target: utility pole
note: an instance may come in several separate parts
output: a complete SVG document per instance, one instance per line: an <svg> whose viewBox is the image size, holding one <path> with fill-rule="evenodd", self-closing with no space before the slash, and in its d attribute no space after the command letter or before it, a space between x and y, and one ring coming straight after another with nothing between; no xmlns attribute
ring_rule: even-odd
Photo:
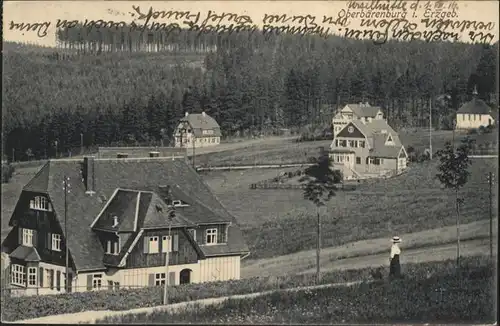
<svg viewBox="0 0 500 326"><path fill-rule="evenodd" d="M67 212L68 208L67 201L67 195L70 191L69 177L64 176L63 184L64 194L64 214L65 234L64 238L65 242L65 270L66 274L65 289L66 293L68 293L69 287L69 258L68 233Z"/></svg>
<svg viewBox="0 0 500 326"><path fill-rule="evenodd" d="M321 240L321 223L320 214L318 210L317 215L317 255L316 259L317 269L317 282L319 285L320 281L320 260Z"/></svg>
<svg viewBox="0 0 500 326"><path fill-rule="evenodd" d="M79 154L83 155L83 133L80 133L80 136L81 140L80 138L81 142L81 153Z"/></svg>
<svg viewBox="0 0 500 326"><path fill-rule="evenodd" d="M489 191L489 207L490 227L490 257L493 258L493 228L492 199L492 187L494 175L491 171L488 175Z"/></svg>
<svg viewBox="0 0 500 326"><path fill-rule="evenodd" d="M164 305L168 305L168 296L169 276L169 253L171 249L172 251L172 243L173 243L171 235L171 226L173 218L175 215L175 209L173 205L172 204L172 200L169 199L169 201L168 205L171 206L168 212L169 227L168 228L168 249L166 250L165 271L165 279L164 294L163 301Z"/></svg>
<svg viewBox="0 0 500 326"><path fill-rule="evenodd" d="M433 153L432 146L432 107L431 98L429 98L429 148L430 160L432 160Z"/></svg>
<svg viewBox="0 0 500 326"><path fill-rule="evenodd" d="M457 212L456 221L457 243L457 268L461 267L460 266L460 220L459 216L460 206L458 196L458 188L455 188L455 194L456 204L455 202ZM455 148L455 135L456 121L457 120L453 119L452 141L452 145L453 153L454 157L456 157Z"/></svg>
<svg viewBox="0 0 500 326"><path fill-rule="evenodd" d="M192 141L193 145L193 156L192 160L193 168L196 169L195 162L195 149L196 137L194 135L194 131L193 133Z"/></svg>

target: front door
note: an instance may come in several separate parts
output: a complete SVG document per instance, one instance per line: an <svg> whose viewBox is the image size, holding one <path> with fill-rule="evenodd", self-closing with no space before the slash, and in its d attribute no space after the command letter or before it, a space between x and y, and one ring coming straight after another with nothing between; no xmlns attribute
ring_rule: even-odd
<svg viewBox="0 0 500 326"><path fill-rule="evenodd" d="M189 284L190 282L190 278L192 270L188 269L183 269L180 273L180 284Z"/></svg>

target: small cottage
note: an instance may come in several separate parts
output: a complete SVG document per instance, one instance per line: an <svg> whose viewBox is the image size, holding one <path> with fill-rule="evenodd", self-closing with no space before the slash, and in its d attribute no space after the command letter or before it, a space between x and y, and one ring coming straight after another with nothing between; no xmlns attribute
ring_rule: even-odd
<svg viewBox="0 0 500 326"><path fill-rule="evenodd" d="M458 110L456 114L456 129L475 129L484 126L494 125L495 121L493 117L492 111L491 107L486 104L483 100L477 98L477 89L475 88L473 92L473 97L471 101L467 102L461 106Z"/></svg>
<svg viewBox="0 0 500 326"><path fill-rule="evenodd" d="M204 112L200 114L189 114L187 111L185 115L180 121L174 133L175 143L175 147L185 147L194 148L214 146L220 144L221 133L219 125L216 120Z"/></svg>

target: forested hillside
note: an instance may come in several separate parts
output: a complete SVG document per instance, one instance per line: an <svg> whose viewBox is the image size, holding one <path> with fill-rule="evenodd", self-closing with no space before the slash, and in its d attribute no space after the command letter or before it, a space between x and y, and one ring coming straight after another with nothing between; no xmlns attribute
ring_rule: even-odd
<svg viewBox="0 0 500 326"><path fill-rule="evenodd" d="M169 142L176 121L186 112L205 111L219 121L224 137L283 127L299 127L330 119L333 108L346 103L364 101L383 106L390 123L396 126L426 126L429 100L433 101L436 128L450 127L450 116L469 95L476 84L481 97L495 106L497 47L456 43L389 42L381 46L368 41L359 41L334 37L327 38L286 35L275 36L239 33L223 36L182 33L174 39L158 34L136 39L122 31L118 34L95 33L82 38L83 31L72 39L66 31L58 32L60 49L30 50L10 44L4 44L3 136L4 154L11 158L13 151L17 159L27 159L27 151L37 158L56 155L56 147L60 154L79 147L83 135L84 146L103 145L120 142L125 144ZM450 94L451 100L443 101L443 94Z"/></svg>

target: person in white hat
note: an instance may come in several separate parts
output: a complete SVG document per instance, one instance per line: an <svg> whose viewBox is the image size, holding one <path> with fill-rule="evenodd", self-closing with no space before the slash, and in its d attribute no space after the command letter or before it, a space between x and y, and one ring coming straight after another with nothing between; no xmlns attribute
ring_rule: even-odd
<svg viewBox="0 0 500 326"><path fill-rule="evenodd" d="M401 240L398 236L394 236L392 239L392 244L390 256L390 276L393 277L400 277L401 275L400 258L401 251L398 244L402 241Z"/></svg>

